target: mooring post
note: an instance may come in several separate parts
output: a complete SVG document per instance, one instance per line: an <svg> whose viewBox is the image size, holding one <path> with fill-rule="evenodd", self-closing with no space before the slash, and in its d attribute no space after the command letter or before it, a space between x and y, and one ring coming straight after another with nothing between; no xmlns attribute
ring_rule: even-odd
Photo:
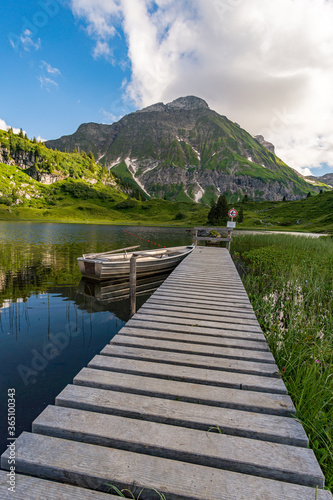
<svg viewBox="0 0 333 500"><path fill-rule="evenodd" d="M130 260L130 316L132 317L136 312L136 256L133 255Z"/></svg>
<svg viewBox="0 0 333 500"><path fill-rule="evenodd" d="M226 249L230 252L231 240L232 235L232 231L228 231L227 234L228 240L226 245Z"/></svg>

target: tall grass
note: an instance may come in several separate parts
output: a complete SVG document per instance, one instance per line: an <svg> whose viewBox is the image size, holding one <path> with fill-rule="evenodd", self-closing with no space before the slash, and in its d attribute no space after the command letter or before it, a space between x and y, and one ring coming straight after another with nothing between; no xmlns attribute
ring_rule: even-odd
<svg viewBox="0 0 333 500"><path fill-rule="evenodd" d="M309 437L311 447L314 451L325 475L327 487L333 491L333 315L333 240L329 238L314 239L287 235L246 235L235 238L233 246L233 256L240 270L244 284L280 371L297 411L297 417L302 423Z"/></svg>

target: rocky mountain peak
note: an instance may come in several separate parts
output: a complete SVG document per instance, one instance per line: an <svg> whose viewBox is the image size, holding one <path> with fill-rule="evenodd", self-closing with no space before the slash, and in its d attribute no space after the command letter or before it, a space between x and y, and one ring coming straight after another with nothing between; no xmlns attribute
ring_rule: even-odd
<svg viewBox="0 0 333 500"><path fill-rule="evenodd" d="M193 110L198 109L210 109L207 103L202 99L195 96L188 96L184 97L181 97L169 103L165 104L163 102L159 102L136 112L136 113L149 112L159 112L166 111L174 109Z"/></svg>
<svg viewBox="0 0 333 500"><path fill-rule="evenodd" d="M195 96L188 96L186 97L181 97L171 102L166 105L169 109L175 108L188 109L194 109L203 108L210 109L207 103L202 99Z"/></svg>

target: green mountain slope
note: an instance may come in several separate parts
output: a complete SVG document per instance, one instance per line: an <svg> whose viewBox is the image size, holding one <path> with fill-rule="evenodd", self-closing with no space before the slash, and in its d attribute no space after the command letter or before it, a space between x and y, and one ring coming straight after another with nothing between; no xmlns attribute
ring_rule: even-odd
<svg viewBox="0 0 333 500"><path fill-rule="evenodd" d="M207 218L208 208L192 202L173 202L162 200L141 201L131 198L115 187L98 182L93 185L89 182L71 178L60 180L50 185L43 184L30 177L25 171L14 165L0 164L0 220L36 220L45 222L50 221L117 224L156 225L203 225Z"/></svg>
<svg viewBox="0 0 333 500"><path fill-rule="evenodd" d="M47 142L48 147L71 150L75 147L92 149L101 163L111 170L121 165L122 177L130 177L150 196L161 198L176 199L180 196L203 202L223 192L230 201L237 202L246 194L257 200L282 200L284 195L289 199L301 199L309 192L318 192L323 185L313 185L289 167L281 160L248 133L237 125L209 108L206 102L196 97L191 96L178 99L168 104L159 103L126 116L113 125L83 124L73 135Z"/></svg>
<svg viewBox="0 0 333 500"><path fill-rule="evenodd" d="M244 215L244 223L238 224L238 228L248 229L249 228L279 230L285 230L315 232L326 232L333 233L333 192L324 192L317 195L308 197L302 200L281 202L265 202L257 203L251 202L243 203Z"/></svg>

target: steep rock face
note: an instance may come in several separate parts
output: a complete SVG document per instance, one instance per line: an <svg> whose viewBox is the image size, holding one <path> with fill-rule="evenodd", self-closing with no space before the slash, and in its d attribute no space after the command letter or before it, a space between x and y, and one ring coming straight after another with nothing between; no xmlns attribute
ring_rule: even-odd
<svg viewBox="0 0 333 500"><path fill-rule="evenodd" d="M275 154L275 146L271 143L265 140L263 136L261 135L257 135L253 137L263 146L269 151L273 154Z"/></svg>
<svg viewBox="0 0 333 500"><path fill-rule="evenodd" d="M15 165L21 168L27 172L27 174L36 180L44 184L51 184L59 180L66 178L66 176L57 175L40 172L35 168L35 163L37 160L37 163L42 161L41 157L29 152L25 151L11 151L9 152L8 148L0 148L0 162L9 165Z"/></svg>
<svg viewBox="0 0 333 500"><path fill-rule="evenodd" d="M47 147L72 150L76 147L87 151L91 150L99 161L121 177L129 179L151 196L172 199L189 199L209 203L210 199L223 192L235 202L246 194L255 199L280 200L285 196L289 199L303 198L308 191L318 192L319 188L306 181L274 155L274 147L261 136L254 138L238 125L210 109L206 101L194 96L180 98L168 104L158 103L126 116L118 122L111 125L100 125L92 123L81 125L73 135L46 142Z"/></svg>

